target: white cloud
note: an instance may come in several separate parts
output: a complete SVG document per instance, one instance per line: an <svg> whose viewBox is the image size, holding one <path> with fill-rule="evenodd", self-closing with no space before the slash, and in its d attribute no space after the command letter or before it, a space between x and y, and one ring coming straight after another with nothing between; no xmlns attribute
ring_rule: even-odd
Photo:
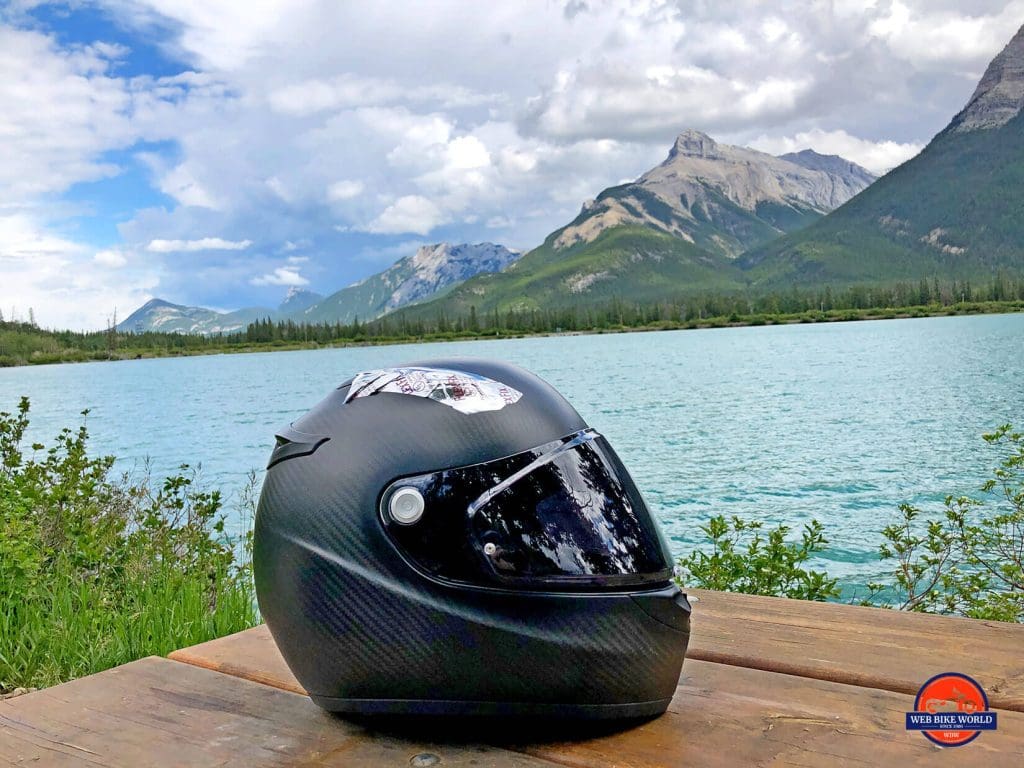
<svg viewBox="0 0 1024 768"><path fill-rule="evenodd" d="M265 182L267 187L285 203L294 203L295 197L283 182L276 176L271 176Z"/></svg>
<svg viewBox="0 0 1024 768"><path fill-rule="evenodd" d="M923 143L883 141L876 142L855 137L842 130L828 131L814 129L786 137L771 137L764 135L749 143L751 147L776 155L811 148L822 154L835 154L852 161L879 175L883 174L919 153L923 147Z"/></svg>
<svg viewBox="0 0 1024 768"><path fill-rule="evenodd" d="M251 279L250 283L255 286L284 286L295 287L308 285L309 281L300 274L296 267L285 266L276 268L271 272Z"/></svg>
<svg viewBox="0 0 1024 768"><path fill-rule="evenodd" d="M0 212L0 306L7 317L13 312L16 317L24 319L31 308L38 324L46 328L99 329L117 312L123 316L152 297L152 291L159 281L159 271L147 265L119 270L117 280L111 280L107 271L95 269L102 260L82 244L51 233L47 223L26 212Z"/></svg>
<svg viewBox="0 0 1024 768"><path fill-rule="evenodd" d="M290 22L296 16L305 17L317 4L311 0L261 0L258 4L236 0L109 0L106 4L118 13L118 21L144 27L171 18L181 24L180 34L174 42L180 50L198 58L203 65L218 69L233 70L243 67L249 60L262 54L272 42L289 40L294 31Z"/></svg>
<svg viewBox="0 0 1024 768"><path fill-rule="evenodd" d="M95 253L93 259L96 263L102 266L114 269L127 265L127 259L121 249L113 249L104 249Z"/></svg>
<svg viewBox="0 0 1024 768"><path fill-rule="evenodd" d="M553 88L531 101L522 123L524 129L542 135L567 140L610 136L643 140L670 135L689 125L711 129L754 124L792 116L815 83L808 75L781 77L768 73L759 78L726 77L713 70L692 65L678 66L655 66L640 70L624 62L613 64L602 62L589 68L560 73Z"/></svg>
<svg viewBox="0 0 1024 768"><path fill-rule="evenodd" d="M485 225L488 229L506 229L514 226L514 221L505 216L498 215L490 217L486 220Z"/></svg>
<svg viewBox="0 0 1024 768"><path fill-rule="evenodd" d="M919 66L946 68L960 63L975 64L990 59L993 53L1006 44L1013 32L1024 20L1024 2L1010 2L995 13L972 13L963 6L950 11L939 7L931 8L927 6L915 8L900 0L894 0L883 15L877 16L869 27L871 35L884 41L896 55Z"/></svg>
<svg viewBox="0 0 1024 768"><path fill-rule="evenodd" d="M275 111L296 116L308 116L319 112L398 103L417 103L434 102L445 107L468 106L491 103L501 100L498 96L476 93L466 88L448 83L439 83L411 88L396 81L347 73L328 79L315 78L289 84L275 90L268 95L268 102Z"/></svg>
<svg viewBox="0 0 1024 768"><path fill-rule="evenodd" d="M61 51L49 37L34 31L13 29L0 23L0 102L3 106L0 127L4 148L4 159L0 166L0 203L20 203L35 196L63 191L76 182L98 180L118 173L116 166L101 159L102 152L130 145L137 137L130 120L131 98L124 81L109 75L109 48L94 46Z"/></svg>
<svg viewBox="0 0 1024 768"><path fill-rule="evenodd" d="M214 250L238 251L247 249L252 245L252 241L247 239L239 241L226 240L219 237L205 237L200 239L188 240L152 239L146 247L146 250L157 253L186 252L192 252Z"/></svg>
<svg viewBox="0 0 1024 768"><path fill-rule="evenodd" d="M491 158L486 146L480 139L471 135L459 137L449 142L446 148L446 166L453 169L464 170L486 167L491 164Z"/></svg>
<svg viewBox="0 0 1024 768"><path fill-rule="evenodd" d="M224 203L211 193L197 178L195 172L186 165L182 164L175 167L160 176L158 184L160 190L183 205L219 210L224 207Z"/></svg>
<svg viewBox="0 0 1024 768"><path fill-rule="evenodd" d="M425 235L448 220L443 211L433 201L418 195L408 195L400 198L390 205L365 227L365 231L377 234L397 234L410 233Z"/></svg>
<svg viewBox="0 0 1024 768"><path fill-rule="evenodd" d="M364 191L364 183L358 180L340 180L333 183L328 187L327 192L328 199L332 201L338 201L347 200L358 196Z"/></svg>

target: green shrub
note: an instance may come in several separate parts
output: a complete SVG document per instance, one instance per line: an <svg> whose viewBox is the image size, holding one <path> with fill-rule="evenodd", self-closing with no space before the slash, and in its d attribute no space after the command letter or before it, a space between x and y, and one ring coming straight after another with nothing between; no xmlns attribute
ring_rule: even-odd
<svg viewBox="0 0 1024 768"><path fill-rule="evenodd" d="M805 527L799 541L786 540L790 529L781 524L764 535L761 522L715 516L701 529L711 541L712 549L710 553L698 550L679 560L679 582L687 586L726 591L814 600L824 600L838 595L836 580L819 571L807 570L803 566L813 555L825 549L827 543L821 524L814 520Z"/></svg>
<svg viewBox="0 0 1024 768"><path fill-rule="evenodd" d="M894 606L901 609L1013 622L1024 622L1024 436L1006 424L983 439L1002 455L991 477L981 488L983 498L947 496L941 515L924 517L919 509L908 504L900 505L900 518L884 529L880 554L883 559L894 561L893 583L875 583L868 586L872 593L867 602Z"/></svg>
<svg viewBox="0 0 1024 768"><path fill-rule="evenodd" d="M113 458L89 456L87 426L63 430L50 448L23 445L29 422L29 400L23 397L15 413L0 412L0 688L48 686L152 654L165 655L174 649L250 627L256 622L247 538L235 542L225 533L221 494L200 489L188 466L153 490L147 477L139 481L113 474ZM251 507L252 487L243 496L243 505Z"/></svg>

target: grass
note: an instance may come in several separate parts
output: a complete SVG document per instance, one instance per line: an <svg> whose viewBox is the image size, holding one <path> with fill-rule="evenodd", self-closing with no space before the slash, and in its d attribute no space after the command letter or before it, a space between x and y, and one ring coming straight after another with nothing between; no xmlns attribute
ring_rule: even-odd
<svg viewBox="0 0 1024 768"><path fill-rule="evenodd" d="M23 398L16 411L0 413L0 692L20 687L45 687L152 655L167 655L170 651L254 626L257 621L247 536L240 541L226 534L221 494L203 490L187 467L154 488L146 477L140 480L112 474L113 458L89 455L87 428L64 429L51 446L23 446L30 404ZM252 509L252 483L240 498L240 508Z"/></svg>
<svg viewBox="0 0 1024 768"><path fill-rule="evenodd" d="M25 601L17 606L10 603L0 609L0 675L3 688L44 687L111 668L150 655L165 656L174 650L245 629L255 624L251 595L244 589L218 589L212 606L210 586L201 579L183 579L171 564L156 564L143 579L127 581L113 589L84 578L78 568L63 559L48 574L45 588L12 599Z"/></svg>

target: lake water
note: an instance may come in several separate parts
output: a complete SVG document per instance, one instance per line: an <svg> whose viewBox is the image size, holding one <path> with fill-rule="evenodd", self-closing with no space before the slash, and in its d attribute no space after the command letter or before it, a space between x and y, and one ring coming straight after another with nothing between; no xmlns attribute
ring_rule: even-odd
<svg viewBox="0 0 1024 768"><path fill-rule="evenodd" d="M832 544L820 564L850 585L881 572L876 556L880 533L903 500L937 508L946 494L973 493L997 461L980 434L1008 421L1024 427L1024 315L1004 315L427 344L0 369L0 410L11 410L22 393L32 397L33 438L49 440L61 427L75 424L86 407L95 450L117 455L126 469L149 458L155 471L166 474L184 462L201 465L206 482L230 494L242 487L247 471L264 467L276 429L294 420L354 372L422 358L457 355L499 358L528 367L554 385L615 446L667 531L677 555L703 540L698 526L716 512L799 527L813 517L822 521Z"/></svg>

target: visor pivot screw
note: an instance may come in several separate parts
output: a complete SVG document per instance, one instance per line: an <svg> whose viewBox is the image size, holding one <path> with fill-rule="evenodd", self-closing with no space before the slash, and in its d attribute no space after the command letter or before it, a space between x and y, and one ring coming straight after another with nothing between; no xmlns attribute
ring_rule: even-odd
<svg viewBox="0 0 1024 768"><path fill-rule="evenodd" d="M497 552L497 546L492 542L487 542L483 548L484 553L488 556L493 557Z"/></svg>
<svg viewBox="0 0 1024 768"><path fill-rule="evenodd" d="M397 522L404 525L410 525L419 521L425 511L425 502L423 497L417 489L412 487L403 487L393 493L389 502L390 516Z"/></svg>

